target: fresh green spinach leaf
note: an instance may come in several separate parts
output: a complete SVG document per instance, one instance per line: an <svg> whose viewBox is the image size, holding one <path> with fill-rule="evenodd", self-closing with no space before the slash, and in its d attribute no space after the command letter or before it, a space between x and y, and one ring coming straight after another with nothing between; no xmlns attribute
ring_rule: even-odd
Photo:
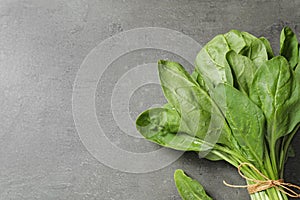
<svg viewBox="0 0 300 200"><path fill-rule="evenodd" d="M209 42L203 48L199 53L196 58L196 70L203 75L204 80L206 84L209 89L213 89L217 84L225 82L231 85L233 84L233 78L231 73L230 68L226 60L226 54L230 49L227 42L225 37L222 35L218 35Z"/></svg>
<svg viewBox="0 0 300 200"><path fill-rule="evenodd" d="M251 87L255 72L257 68L251 60L251 59L245 56L241 55L238 54L233 51L229 51L226 56L228 62L231 68L237 84L238 89L248 95Z"/></svg>
<svg viewBox="0 0 300 200"><path fill-rule="evenodd" d="M174 107L180 115L181 119L180 124L180 131L184 132L192 136L195 136L202 139L211 137L213 141L216 140L221 143L227 143L230 137L230 131L226 129L226 123L224 118L219 110L206 91L202 89L184 69L180 64L168 61L160 61L158 69L163 91L168 102L174 106ZM213 112L214 118L210 117ZM212 129L217 131L213 133ZM226 131L222 131L223 127Z"/></svg>
<svg viewBox="0 0 300 200"><path fill-rule="evenodd" d="M266 136L269 141L274 141L288 133L289 127L288 128L289 119L288 114L286 110L289 106L287 102L291 96L293 83L292 73L289 64L285 58L281 56L277 56L270 60L265 62L256 72L250 92L250 97L263 111L267 121L267 131Z"/></svg>
<svg viewBox="0 0 300 200"><path fill-rule="evenodd" d="M254 104L248 97L241 92L229 85L225 84L219 84L215 90L217 103L220 101L226 101L226 106L221 109L224 113L227 121L234 137L243 151L235 150L245 154L244 156L250 161L260 163L263 157L264 149L264 127L265 119L263 114L259 107ZM225 90L225 96L223 95Z"/></svg>
<svg viewBox="0 0 300 200"><path fill-rule="evenodd" d="M179 169L175 171L174 176L175 183L177 188L178 192L183 200L212 200L212 198L207 195L203 187L200 183L195 180L191 179L190 177L186 176L182 170Z"/></svg>
<svg viewBox="0 0 300 200"><path fill-rule="evenodd" d="M193 137L185 133L179 131L179 125L180 117L176 111L165 108L153 108L143 112L136 120L136 126L139 132L147 139L162 146L178 150L187 151L200 151L203 141L195 137Z"/></svg>

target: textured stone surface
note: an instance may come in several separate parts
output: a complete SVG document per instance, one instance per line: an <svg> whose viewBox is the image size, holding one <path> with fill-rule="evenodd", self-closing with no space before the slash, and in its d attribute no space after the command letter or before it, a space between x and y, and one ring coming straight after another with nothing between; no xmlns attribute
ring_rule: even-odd
<svg viewBox="0 0 300 200"><path fill-rule="evenodd" d="M234 0L200 1L194 0L166 1L128 0L118 1L74 0L70 1L22 0L2 0L0 7L0 95L1 108L0 119L0 200L27 200L38 199L49 200L70 199L137 200L141 199L150 200L179 200L172 178L175 169L181 168L201 182L214 199L220 200L243 199L248 198L245 190L233 190L222 185L222 179L238 183L244 183L232 167L222 162L212 162L198 159L196 154L188 153L166 168L148 174L133 174L121 172L105 166L91 156L82 144L76 131L72 115L72 87L77 71L86 55L100 42L117 33L139 27L163 27L181 31L202 44L208 41L216 34L225 32L233 28L251 32L256 35L263 35L270 39L274 47L278 46L279 33L282 27L288 23L300 35L300 0L268 0L258 1ZM120 69L122 62L130 63L129 59L141 60L142 52L135 52L112 65L101 80L97 90L96 102L98 119L105 122L105 129L111 141L128 150L138 152L140 147L144 152L158 147L138 139L133 142L128 137L121 134L107 109L107 103L115 80L123 74L125 69ZM133 118L148 105L138 107L141 99L150 105L164 102L158 87L150 84L149 88L142 88L133 95L129 108ZM289 160L286 172L286 179L300 185L299 157L300 151L300 139L299 134L294 141L295 150L297 157ZM158 59L160 53L148 51L144 60ZM146 99L141 97L150 94Z"/></svg>

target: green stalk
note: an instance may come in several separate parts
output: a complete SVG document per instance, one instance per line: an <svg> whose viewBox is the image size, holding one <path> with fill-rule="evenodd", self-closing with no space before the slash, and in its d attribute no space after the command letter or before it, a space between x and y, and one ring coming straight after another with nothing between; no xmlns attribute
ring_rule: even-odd
<svg viewBox="0 0 300 200"><path fill-rule="evenodd" d="M272 166L271 166L273 170L273 176L270 178L274 180L277 179L278 179L278 172L277 163L276 148L276 140L275 142L273 141L272 140L270 145L269 143L270 147L269 149L270 153L270 159Z"/></svg>
<svg viewBox="0 0 300 200"><path fill-rule="evenodd" d="M244 159L242 161L238 159L239 155L235 153L233 156L230 156L226 155L223 153L217 150L214 150L214 149L210 152L218 156L235 167L237 168L238 167L240 163L245 162ZM242 170L243 174L248 177L250 178L254 178L257 179L257 178L253 171L252 171L247 168L246 168ZM231 155L233 154L228 154Z"/></svg>
<svg viewBox="0 0 300 200"><path fill-rule="evenodd" d="M276 153L275 148L270 147L269 150L266 146L265 157L265 163L264 165L266 169L266 171L262 172L264 174L272 180L274 180L278 179L278 175L274 169L274 167L277 171L276 158ZM271 188L264 191L263 191L266 196L271 200L282 200L287 199L285 194L282 197L281 192L274 188ZM271 156L269 155L271 154ZM269 153L270 151L270 154Z"/></svg>
<svg viewBox="0 0 300 200"><path fill-rule="evenodd" d="M294 136L298 130L300 126L300 124L298 124L294 130L289 134L285 136L284 137L281 147L282 147L282 149L280 153L279 166L280 174L280 178L283 178L284 170L284 165L285 163L288 150L289 147Z"/></svg>
<svg viewBox="0 0 300 200"><path fill-rule="evenodd" d="M276 174L274 171L273 166L272 168L273 164L273 163L269 153L271 151L270 148L269 149L265 143L265 152L264 165L266 172L266 174L265 175L269 177L271 179L275 180L277 175Z"/></svg>
<svg viewBox="0 0 300 200"><path fill-rule="evenodd" d="M238 167L240 163L247 162L248 162L240 153L227 148L223 147L219 145L215 145L213 150L210 152L218 156L227 162L236 167ZM273 167L276 162L276 153L275 148L268 149L266 143L265 145L265 150L266 148L264 162L260 169L262 173L271 179L274 180L278 179L278 175L274 171L274 167ZM280 191L275 188L271 188L264 191L261 191L250 195L251 200L288 200L288 197ZM262 180L263 178L258 174L250 168L246 167L245 167L241 169L243 174L247 177L255 179ZM252 184L251 182L247 181L247 184ZM271 156L269 154L270 152Z"/></svg>
<svg viewBox="0 0 300 200"><path fill-rule="evenodd" d="M258 192L250 195L251 200L288 200L288 197L284 194L278 190L274 188L270 188L270 189L263 191Z"/></svg>

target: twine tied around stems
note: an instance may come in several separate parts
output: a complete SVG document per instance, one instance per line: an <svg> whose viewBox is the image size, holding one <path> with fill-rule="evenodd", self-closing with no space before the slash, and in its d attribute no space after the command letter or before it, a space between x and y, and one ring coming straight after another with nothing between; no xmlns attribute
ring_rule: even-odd
<svg viewBox="0 0 300 200"><path fill-rule="evenodd" d="M295 198L300 197L300 194L293 190L294 189L300 190L300 186L295 185L290 183L285 183L282 179L276 180L272 180L270 179L262 173L253 165L249 163L241 163L238 167L238 173L239 173L241 177L249 181L254 182L254 184L246 185L233 185L229 184L224 181L223 182L226 186L234 188L247 188L249 194L252 194L261 191L266 190L273 187L290 197L291 197ZM241 169L243 166L247 166L253 170L263 178L264 180L253 179L246 176L242 174Z"/></svg>

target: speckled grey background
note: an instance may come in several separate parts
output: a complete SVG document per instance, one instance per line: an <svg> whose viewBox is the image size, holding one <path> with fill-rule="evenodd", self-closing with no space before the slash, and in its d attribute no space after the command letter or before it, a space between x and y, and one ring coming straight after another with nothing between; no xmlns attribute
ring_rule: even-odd
<svg viewBox="0 0 300 200"><path fill-rule="evenodd" d="M0 107L0 200L30 200L34 199L49 200L71 199L106 200L179 200L172 178L175 169L181 168L201 182L215 200L248 199L246 191L227 188L222 183L223 179L236 183L244 183L233 168L222 162L210 162L199 158L193 153L187 153L171 165L161 170L145 174L134 174L126 173L106 167L89 154L81 142L76 131L72 114L72 87L77 71L86 55L100 42L117 33L139 27L164 27L183 32L203 45L216 34L225 32L233 28L248 31L258 36L263 35L270 39L274 47L278 47L279 32L284 25L290 25L300 36L300 0L294 0L229 0L203 1L191 0L169 1L127 0L120 1L70 0L46 0L1 0L0 7ZM167 52L149 50L145 52L134 52L121 58L110 66L99 83L96 97L97 115L99 120L104 122L107 135L113 142L117 140L120 147L133 151L147 151L158 147L154 145L140 140L131 141L129 137L120 133L107 107L113 85L123 72L122 63L133 66L141 61L154 62ZM158 85L149 85L136 91L132 97L129 107L133 118L148 105L164 102ZM289 159L286 172L286 180L300 185L300 147L300 135L293 140L297 157ZM139 102L145 102L141 108Z"/></svg>

